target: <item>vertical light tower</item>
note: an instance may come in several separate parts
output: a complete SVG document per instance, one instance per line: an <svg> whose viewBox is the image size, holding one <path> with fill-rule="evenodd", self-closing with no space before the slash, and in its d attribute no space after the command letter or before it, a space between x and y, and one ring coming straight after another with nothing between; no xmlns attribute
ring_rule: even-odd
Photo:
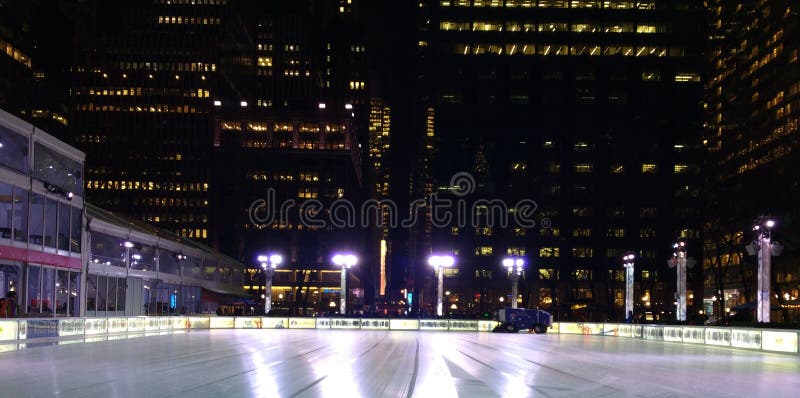
<svg viewBox="0 0 800 398"><path fill-rule="evenodd" d="M337 254L332 259L333 263L341 268L341 278L340 301L340 315L347 315L346 309L347 287L346 288L347 276L347 270L357 264L357 257L352 254Z"/></svg>
<svg viewBox="0 0 800 398"><path fill-rule="evenodd" d="M677 306L677 310L676 317L678 321L686 321L687 303L686 274L687 257L686 256L686 244L683 240L673 244L674 251L673 258L670 263L670 266L676 266L677 270L677 290L676 294Z"/></svg>
<svg viewBox="0 0 800 398"><path fill-rule="evenodd" d="M776 224L774 220L768 219L761 217L753 227L756 241L746 246L749 255L758 255L758 276L757 282L758 286L757 301L757 318L758 322L770 322L771 294L771 260L772 256L779 256L784 248L777 242L772 242L771 237L771 230Z"/></svg>
<svg viewBox="0 0 800 398"><path fill-rule="evenodd" d="M625 271L625 282L626 286L625 295L625 315L626 319L633 314L634 300L634 280L635 254L630 253L623 256Z"/></svg>
<svg viewBox="0 0 800 398"><path fill-rule="evenodd" d="M265 316L267 316L271 310L272 299L271 294L272 280L275 268L282 262L282 256L275 254L269 255L260 255L257 259L260 263L265 275L264 312Z"/></svg>
<svg viewBox="0 0 800 398"><path fill-rule="evenodd" d="M516 309L518 305L517 301L518 293L518 283L519 279L523 272L524 268L524 259L517 257L509 257L503 259L502 264L508 271L508 273L512 281L512 308Z"/></svg>
<svg viewBox="0 0 800 398"><path fill-rule="evenodd" d="M437 303L437 316L443 316L443 268L454 266L455 260L453 256L444 256L434 255L429 257L428 262L430 266L434 267L438 276Z"/></svg>

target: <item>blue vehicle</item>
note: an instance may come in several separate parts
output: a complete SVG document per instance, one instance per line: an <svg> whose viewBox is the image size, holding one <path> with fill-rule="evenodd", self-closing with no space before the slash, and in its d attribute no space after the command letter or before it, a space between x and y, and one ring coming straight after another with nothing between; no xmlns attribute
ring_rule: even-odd
<svg viewBox="0 0 800 398"><path fill-rule="evenodd" d="M497 311L497 320L501 323L492 330L497 333L515 333L522 329L526 329L534 332L538 334L542 333L546 333L548 328L552 325L552 317L548 312L536 309L522 309L504 308Z"/></svg>

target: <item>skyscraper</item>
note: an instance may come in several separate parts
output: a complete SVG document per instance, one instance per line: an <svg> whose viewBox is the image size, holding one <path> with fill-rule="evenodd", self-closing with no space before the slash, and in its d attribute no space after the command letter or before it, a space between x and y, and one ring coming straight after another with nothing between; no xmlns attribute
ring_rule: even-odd
<svg viewBox="0 0 800 398"><path fill-rule="evenodd" d="M757 260L747 255L745 247L753 238L753 221L761 216L772 216L777 223L773 236L775 241L792 242L797 238L797 204L800 199L800 174L797 169L798 155L798 110L800 106L800 65L798 61L800 7L793 1L710 1L710 48L708 60L711 71L707 85L708 96L706 142L709 153L705 176L708 190L705 267L708 271L707 295L719 298L713 303L715 316L724 316L725 310L755 301ZM774 261L772 286L777 289L772 297L784 320L798 320L797 296L800 298L798 272L800 264L796 250L789 243L784 253Z"/></svg>
<svg viewBox="0 0 800 398"><path fill-rule="evenodd" d="M86 180L87 196L97 205L173 231L183 236L201 241L208 240L210 166L213 129L213 99L239 98L239 76L252 70L252 58L244 52L249 41L240 17L228 0L207 0L185 1L160 0L144 3L86 2L78 15L76 63L73 69L72 110L72 142L87 153Z"/></svg>
<svg viewBox="0 0 800 398"><path fill-rule="evenodd" d="M377 288L379 239L356 225L333 225L329 222L332 203L347 202L358 206L367 198L365 176L372 169L363 167L362 154L366 154L370 105L366 81L365 45L357 24L357 5L348 2L346 7L335 1L309 3L288 1L254 3L247 10L248 29L253 35L254 72L251 87L237 100L219 100L214 108L214 163L225 167L215 167L212 192L215 203L214 212L215 245L254 266L250 271L248 288L257 291L265 286L264 276L255 261L258 255L270 252L283 254L284 262L277 271L271 292L275 310L306 314L327 313L329 304L339 292L338 271L330 261L335 251L352 251L359 256L359 264L350 277L362 279L363 284L350 284L355 303L374 301ZM308 204L319 204L321 213L310 216L302 211Z"/></svg>
<svg viewBox="0 0 800 398"><path fill-rule="evenodd" d="M637 313L660 319L674 319L674 272L664 262L672 256L672 243L679 239L689 240L690 256L700 257L700 181L703 13L700 5L690 1L562 0L443 0L422 2L418 44L422 54L420 107L433 108L435 140L432 158L433 192L454 200L462 200L474 218L459 225L450 223L433 228L433 251L451 251L458 256L457 269L446 275L451 309L471 313L485 312L507 304L507 300L521 300L524 305L549 308L561 319L623 319L624 277L621 256L628 251L638 253L636 283ZM523 256L528 262L521 297L508 297L509 285L501 261L506 256ZM536 226L514 224L513 204L532 199L536 207ZM457 173L467 173L473 181L467 196L451 183ZM690 290L700 295L700 276L693 275ZM508 208L498 207L483 200L500 199ZM510 220L507 226L497 222L502 216ZM425 264L420 253L413 261Z"/></svg>

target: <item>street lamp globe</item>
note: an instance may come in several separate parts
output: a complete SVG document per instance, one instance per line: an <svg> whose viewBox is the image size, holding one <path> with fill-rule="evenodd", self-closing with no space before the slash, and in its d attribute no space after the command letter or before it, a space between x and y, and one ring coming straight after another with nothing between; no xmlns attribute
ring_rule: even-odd
<svg viewBox="0 0 800 398"><path fill-rule="evenodd" d="M283 260L281 255L277 254L273 254L269 256L269 261L272 267L272 268L276 268L282 261Z"/></svg>

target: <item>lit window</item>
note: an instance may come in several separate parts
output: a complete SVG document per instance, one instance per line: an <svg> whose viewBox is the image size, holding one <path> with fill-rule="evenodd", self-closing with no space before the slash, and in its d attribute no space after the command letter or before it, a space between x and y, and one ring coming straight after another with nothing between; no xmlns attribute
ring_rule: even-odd
<svg viewBox="0 0 800 398"><path fill-rule="evenodd" d="M574 165L574 169L576 173L592 173L593 171L593 164L589 163L579 163Z"/></svg>
<svg viewBox="0 0 800 398"><path fill-rule="evenodd" d="M636 32L639 33L657 33L657 29L656 26L652 25L638 25L637 28Z"/></svg>
<svg viewBox="0 0 800 398"><path fill-rule="evenodd" d="M661 80L660 72L652 71L650 72L643 72L641 75L642 82L643 81L656 82Z"/></svg>
<svg viewBox="0 0 800 398"><path fill-rule="evenodd" d="M683 174L687 172L688 170L688 165L682 164L677 164L675 165L674 166L674 173L677 174Z"/></svg>
<svg viewBox="0 0 800 398"><path fill-rule="evenodd" d="M560 257L560 248L558 247L541 247L539 253L539 257Z"/></svg>
<svg viewBox="0 0 800 398"><path fill-rule="evenodd" d="M657 168L656 164L648 163L644 163L646 164L642 164L641 169L642 173L647 174L655 174L657 170Z"/></svg>
<svg viewBox="0 0 800 398"><path fill-rule="evenodd" d="M515 162L513 163L512 164L512 171L517 173L521 173L526 171L527 169L527 164L523 162Z"/></svg>
<svg viewBox="0 0 800 398"><path fill-rule="evenodd" d="M493 248L490 246L479 246L475 248L475 255L484 256L488 256L493 254Z"/></svg>
<svg viewBox="0 0 800 398"><path fill-rule="evenodd" d="M582 247L577 247L571 249L572 256L576 258L591 258L593 254L593 250L592 248Z"/></svg>
<svg viewBox="0 0 800 398"><path fill-rule="evenodd" d="M270 57L259 57L257 58L258 66L261 67L272 67L272 58Z"/></svg>
<svg viewBox="0 0 800 398"><path fill-rule="evenodd" d="M585 142L581 141L577 142L574 146L574 150L577 152L585 152L590 150L591 149L589 144Z"/></svg>
<svg viewBox="0 0 800 398"><path fill-rule="evenodd" d="M674 81L682 83L687 82L700 82L701 78L699 73L677 73L675 76Z"/></svg>

